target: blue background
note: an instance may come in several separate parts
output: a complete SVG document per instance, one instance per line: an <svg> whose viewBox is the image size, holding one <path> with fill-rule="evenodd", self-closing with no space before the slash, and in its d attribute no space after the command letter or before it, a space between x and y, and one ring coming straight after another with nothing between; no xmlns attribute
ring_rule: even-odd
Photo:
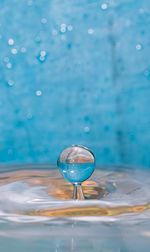
<svg viewBox="0 0 150 252"><path fill-rule="evenodd" d="M132 0L112 1L78 0L0 0L0 7L0 162L46 162L55 163L60 152L64 148L72 144L82 144L91 148L95 153L98 164L127 164L149 166L150 162L150 41L150 1Z"/></svg>

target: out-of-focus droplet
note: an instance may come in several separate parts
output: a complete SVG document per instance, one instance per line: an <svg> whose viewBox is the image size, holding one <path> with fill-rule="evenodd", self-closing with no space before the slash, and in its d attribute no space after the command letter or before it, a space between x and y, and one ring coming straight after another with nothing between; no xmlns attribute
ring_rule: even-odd
<svg viewBox="0 0 150 252"><path fill-rule="evenodd" d="M15 54L19 53L18 52L16 48L12 48L11 51L11 53L15 55Z"/></svg>
<svg viewBox="0 0 150 252"><path fill-rule="evenodd" d="M64 33L65 33L67 28L66 24L61 24L60 29L61 32Z"/></svg>
<svg viewBox="0 0 150 252"><path fill-rule="evenodd" d="M8 45L12 46L12 44L13 46L15 42L14 41L11 37L9 40L8 38Z"/></svg>
<svg viewBox="0 0 150 252"><path fill-rule="evenodd" d="M136 45L136 50L140 51L140 49L141 51L143 47L142 44L140 44L140 43Z"/></svg>
<svg viewBox="0 0 150 252"><path fill-rule="evenodd" d="M10 69L12 68L12 65L9 61L6 65L7 68Z"/></svg>
<svg viewBox="0 0 150 252"><path fill-rule="evenodd" d="M42 96L42 91L40 90L38 90L35 92L36 96Z"/></svg>
<svg viewBox="0 0 150 252"><path fill-rule="evenodd" d="M102 3L101 6L102 11L103 10L107 10L108 6L108 4L106 3Z"/></svg>
<svg viewBox="0 0 150 252"><path fill-rule="evenodd" d="M47 19L46 18L42 18L41 21L42 24L46 24L47 23Z"/></svg>
<svg viewBox="0 0 150 252"><path fill-rule="evenodd" d="M12 87L14 85L14 81L12 80L8 80L7 83L8 86Z"/></svg>
<svg viewBox="0 0 150 252"><path fill-rule="evenodd" d="M73 30L73 26L72 25L68 25L67 29L69 30L67 31L72 31Z"/></svg>
<svg viewBox="0 0 150 252"><path fill-rule="evenodd" d="M25 47L21 47L20 51L22 52L20 53L26 53L27 49Z"/></svg>
<svg viewBox="0 0 150 252"><path fill-rule="evenodd" d="M91 35L94 33L94 29L90 28L88 30L88 34Z"/></svg>

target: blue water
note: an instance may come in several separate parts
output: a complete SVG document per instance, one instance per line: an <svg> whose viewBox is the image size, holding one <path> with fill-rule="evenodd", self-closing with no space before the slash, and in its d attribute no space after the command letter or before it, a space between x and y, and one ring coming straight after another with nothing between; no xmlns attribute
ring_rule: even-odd
<svg viewBox="0 0 150 252"><path fill-rule="evenodd" d="M82 182L86 180L91 176L93 172L95 167L95 163L79 163L75 164L71 163L59 163L59 167L60 171L66 180L67 180L72 183L78 183Z"/></svg>

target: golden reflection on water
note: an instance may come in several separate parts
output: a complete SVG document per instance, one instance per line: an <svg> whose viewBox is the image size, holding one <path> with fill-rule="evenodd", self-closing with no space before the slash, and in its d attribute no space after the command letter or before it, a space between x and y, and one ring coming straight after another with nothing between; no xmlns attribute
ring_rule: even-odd
<svg viewBox="0 0 150 252"><path fill-rule="evenodd" d="M126 178L126 173L117 173L117 172L106 174L102 171L98 170L95 171L91 179L83 183L83 190L85 197L85 202L89 202L89 204L83 205L79 201L74 204L67 206L66 202L68 203L72 197L72 185L65 181L61 176L57 170L53 170L49 171L45 170L22 170L18 171L3 173L0 174L0 185L4 185L19 181L24 182L30 186L30 187L43 186L48 195L52 198L49 199L59 200L64 201L64 204L58 207L43 209L42 210L36 209L20 213L18 214L23 214L31 216L63 217L72 217L95 216L115 216L123 214L136 213L140 213L146 210L150 209L150 204L148 203L145 204L127 205L116 206L112 205L104 206L99 204L99 200L107 198L109 194L113 193L113 190L117 190L117 187L119 185L125 195L138 190L138 185L133 183L128 183L128 185L122 184L121 186L112 181L110 184L109 178L117 178Z"/></svg>

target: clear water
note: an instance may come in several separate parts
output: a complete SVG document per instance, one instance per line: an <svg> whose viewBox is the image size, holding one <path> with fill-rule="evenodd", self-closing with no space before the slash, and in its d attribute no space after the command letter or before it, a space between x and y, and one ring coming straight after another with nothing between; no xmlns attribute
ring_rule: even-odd
<svg viewBox="0 0 150 252"><path fill-rule="evenodd" d="M65 163L59 162L59 168L61 172L64 177L64 178L72 183L79 182L79 183L84 181L88 179L92 174L95 168L95 163Z"/></svg>
<svg viewBox="0 0 150 252"><path fill-rule="evenodd" d="M118 168L112 167L108 168L96 169L91 178L87 181L83 182L83 189L85 197L85 201L75 201L71 200L72 190L72 185L63 179L58 170L47 165L36 165L34 166L9 167L11 166L1 167L0 180L0 251L24 252L28 251L45 252L61 252L75 251L117 252L149 252L150 242L150 171L142 170L129 170L123 167Z"/></svg>

